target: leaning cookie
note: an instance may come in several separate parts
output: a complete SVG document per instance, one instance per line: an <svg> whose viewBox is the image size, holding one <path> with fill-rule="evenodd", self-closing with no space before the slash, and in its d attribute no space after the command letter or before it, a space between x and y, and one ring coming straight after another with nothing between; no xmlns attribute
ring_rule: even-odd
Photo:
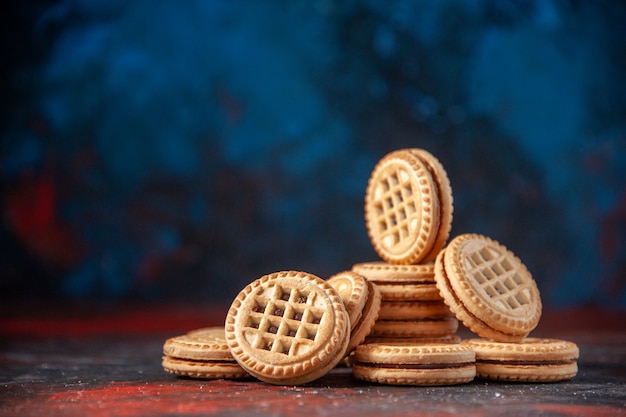
<svg viewBox="0 0 626 417"><path fill-rule="evenodd" d="M395 344L374 343L360 345L355 352L352 369L354 377L361 380L383 384L425 386L462 384L472 381L476 375L475 358L474 352L470 347L457 344L430 344L426 345L393 343Z"/></svg>
<svg viewBox="0 0 626 417"><path fill-rule="evenodd" d="M567 341L554 339L528 338L519 343L510 343L496 342L484 339L464 339L461 344L470 347L475 351L477 375L481 378L502 381L535 382L553 382L571 379L577 374L577 361L579 354L579 349L575 343Z"/></svg>
<svg viewBox="0 0 626 417"><path fill-rule="evenodd" d="M315 380L334 368L344 358L350 338L350 321L342 300L333 287L325 281L315 275L298 271L281 271L266 275L252 282L239 293L232 303L225 321L226 338L232 355L245 370L262 381L279 385L299 385Z"/></svg>
<svg viewBox="0 0 626 417"><path fill-rule="evenodd" d="M464 234L454 238L445 249L440 252L435 262L435 280L442 297L451 310L462 323L479 336L502 342L520 342L537 326L541 314L542 306L538 288L532 276L520 259L504 246L488 237L476 234Z"/></svg>
<svg viewBox="0 0 626 417"><path fill-rule="evenodd" d="M211 327L194 330L186 334L173 337L166 340L163 346L162 366L166 372L176 375L202 379L219 379L223 378L230 379L243 378L250 375L237 363L231 354L226 341L223 327Z"/></svg>

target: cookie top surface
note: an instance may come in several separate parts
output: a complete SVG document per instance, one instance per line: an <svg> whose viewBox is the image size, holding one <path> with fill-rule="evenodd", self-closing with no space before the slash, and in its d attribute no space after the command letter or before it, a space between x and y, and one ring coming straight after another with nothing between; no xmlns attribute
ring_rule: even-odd
<svg viewBox="0 0 626 417"><path fill-rule="evenodd" d="M206 361L234 361L225 338L224 327L212 327L195 330L183 335L172 337L166 340L163 346L163 353L173 358Z"/></svg>
<svg viewBox="0 0 626 417"><path fill-rule="evenodd" d="M332 276L327 281L337 292L341 298L348 314L352 329L356 326L361 316L368 297L369 290L367 281L363 276L351 271L343 271Z"/></svg>
<svg viewBox="0 0 626 417"><path fill-rule="evenodd" d="M458 344L426 344L404 343L397 342L395 343L369 343L358 346L355 353L355 360L364 363L391 364L446 364L473 363L475 360L475 354L473 349L469 346Z"/></svg>
<svg viewBox="0 0 626 417"><path fill-rule="evenodd" d="M558 339L542 338L529 337L518 343L513 343L497 342L482 338L465 339L461 343L470 347L475 351L477 360L510 361L522 361L536 362L544 361L549 362L553 361L574 360L578 358L579 354L579 350L576 344L572 342Z"/></svg>
<svg viewBox="0 0 626 417"><path fill-rule="evenodd" d="M440 216L437 186L424 162L409 150L398 150L386 155L376 165L369 179L365 199L365 216L367 231L376 252L387 262L398 264L410 264L420 262L431 250L438 234Z"/></svg>
<svg viewBox="0 0 626 417"><path fill-rule="evenodd" d="M527 333L536 327L540 317L542 308L539 292L534 280L523 263L503 245L485 236L474 234L465 234L456 237L450 242L443 255L443 265L452 290L466 309L479 320L500 332L514 334Z"/></svg>
<svg viewBox="0 0 626 417"><path fill-rule="evenodd" d="M368 279L375 282L434 282L434 263L400 265L396 264L392 264L382 261L373 261L354 264L352 270L358 273Z"/></svg>
<svg viewBox="0 0 626 417"><path fill-rule="evenodd" d="M282 271L266 275L252 282L241 291L233 302L227 314L225 325L226 338L232 354L242 367L258 378L267 382L278 383L296 380L303 383L318 376L315 372L341 360L349 339L349 318L342 301L334 288L321 278L305 272L291 271Z"/></svg>

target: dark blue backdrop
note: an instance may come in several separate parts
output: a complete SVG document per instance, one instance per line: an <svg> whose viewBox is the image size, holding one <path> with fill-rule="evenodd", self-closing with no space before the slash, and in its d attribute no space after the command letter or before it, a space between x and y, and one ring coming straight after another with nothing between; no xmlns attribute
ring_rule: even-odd
<svg viewBox="0 0 626 417"><path fill-rule="evenodd" d="M358 262L377 259L364 230L363 199L367 180L376 161L392 149L420 146L437 155L449 173L456 202L452 234L481 232L508 246L526 263L538 282L545 305L626 305L626 31L626 9L621 2L540 0L481 1L399 0L329 1L205 1L41 0L3 5L2 142L2 210L0 291L4 297L70 297L90 299L172 299L196 301L226 301L251 280L274 270L300 269L327 277Z"/></svg>

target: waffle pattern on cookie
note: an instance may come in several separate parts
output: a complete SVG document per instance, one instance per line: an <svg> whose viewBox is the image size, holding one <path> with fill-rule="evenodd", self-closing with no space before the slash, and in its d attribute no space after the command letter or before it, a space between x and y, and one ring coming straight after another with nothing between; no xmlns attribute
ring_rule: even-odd
<svg viewBox="0 0 626 417"><path fill-rule="evenodd" d="M507 257L491 248L487 247L480 247L475 250L464 253L464 258L466 269L474 278L479 285L483 293L502 309L509 309L514 310L531 302L531 298L529 281L522 278L515 268L511 264Z"/></svg>
<svg viewBox="0 0 626 417"><path fill-rule="evenodd" d="M343 357L349 342L349 318L341 299L333 287L319 277L304 272L292 271L282 271L264 276L254 281L242 290L232 303L225 321L225 331L227 342L233 356L247 372L266 382L280 384L299 384L312 381L334 367Z"/></svg>
<svg viewBox="0 0 626 417"><path fill-rule="evenodd" d="M418 263L430 250L435 240L439 224L439 205L435 184L428 170L420 159L407 150L399 150L384 157L375 168L370 179L366 196L366 222L370 236L376 250L382 258L392 263Z"/></svg>
<svg viewBox="0 0 626 417"><path fill-rule="evenodd" d="M249 320L244 330L252 347L286 355L291 355L305 353L310 350L314 342L325 313L324 309L316 306L315 300L318 294L312 291L303 291L293 288L284 288L279 285L275 285L268 297L259 296L250 312Z"/></svg>
<svg viewBox="0 0 626 417"><path fill-rule="evenodd" d="M459 299L470 312L496 330L511 334L522 334L530 332L537 325L541 312L541 302L535 281L520 260L502 245L484 236L475 234L465 234L455 238L445 251L445 265L451 285Z"/></svg>

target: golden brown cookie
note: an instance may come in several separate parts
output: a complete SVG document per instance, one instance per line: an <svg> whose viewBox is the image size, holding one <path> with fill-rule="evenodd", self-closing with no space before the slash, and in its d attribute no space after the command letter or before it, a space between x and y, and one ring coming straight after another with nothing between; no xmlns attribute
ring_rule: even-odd
<svg viewBox="0 0 626 417"><path fill-rule="evenodd" d="M205 361L181 359L164 355L162 358L162 366L165 371L171 374L193 378L202 379L238 379L250 376L235 360L229 362Z"/></svg>
<svg viewBox="0 0 626 417"><path fill-rule="evenodd" d="M404 283L431 283L435 282L434 275L434 263L403 265L392 264L381 261L373 261L354 264L352 268L353 271L376 283L393 283L397 284Z"/></svg>
<svg viewBox="0 0 626 417"><path fill-rule="evenodd" d="M503 342L517 342L522 340L537 326L542 310L539 292L534 280L523 263L505 247L497 242L481 235L473 234L466 234L455 237L438 256L435 263L435 278L442 297L459 320L472 331L482 337Z"/></svg>
<svg viewBox="0 0 626 417"><path fill-rule="evenodd" d="M442 301L439 289L435 283L403 283L399 284L381 283L376 283L381 293L382 301Z"/></svg>
<svg viewBox="0 0 626 417"><path fill-rule="evenodd" d="M567 341L554 339L528 338L519 343L510 343L496 342L484 339L472 339L462 340L462 344L472 348L476 354L476 363L477 373L481 378L504 381L537 382L550 382L561 381L573 378L577 373L577 360L579 356L579 350L575 343Z"/></svg>
<svg viewBox="0 0 626 417"><path fill-rule="evenodd" d="M369 292L367 280L363 276L351 271L343 271L328 278L327 282L337 291L343 302L350 319L351 329L358 323L362 315L363 309L367 301Z"/></svg>
<svg viewBox="0 0 626 417"><path fill-rule="evenodd" d="M266 275L252 282L239 293L231 305L225 321L226 340L233 356L245 370L260 380L273 384L292 385L304 384L320 377L330 370L344 357L349 342L350 322L341 298L330 284L313 274L295 271L281 271Z"/></svg>
<svg viewBox="0 0 626 417"><path fill-rule="evenodd" d="M446 171L443 166L437 158L429 152L423 149L414 148L410 150L421 159L429 170L437 185L440 213L440 218L439 227L436 240L430 252L424 256L422 262L434 260L441 249L445 246L451 230L453 214L453 197L450 182Z"/></svg>
<svg viewBox="0 0 626 417"><path fill-rule="evenodd" d="M456 334L447 334L449 335L437 336L408 337L396 336L368 336L362 344L374 343L397 344L414 344L418 345L425 344L456 344L461 342L461 337Z"/></svg>
<svg viewBox="0 0 626 417"><path fill-rule="evenodd" d="M422 159L409 150L404 149L389 153L378 162L370 176L365 197L365 218L367 231L374 248L381 258L390 263L397 264L417 264L430 253L437 240L439 229L440 213L437 183L433 178L429 169Z"/></svg>
<svg viewBox="0 0 626 417"><path fill-rule="evenodd" d="M439 318L416 320L377 320L370 334L377 337L383 336L388 337L423 337L444 336L454 334L458 328L458 320L454 317L443 317Z"/></svg>
<svg viewBox="0 0 626 417"><path fill-rule="evenodd" d="M357 379L384 384L425 386L462 384L472 381L476 374L474 351L469 347L457 344L435 344L425 345L403 344L363 344L356 349L352 368L353 374Z"/></svg>
<svg viewBox="0 0 626 417"><path fill-rule="evenodd" d="M356 347L364 341L366 337L370 334L378 319L381 306L381 295L377 286L373 283L366 280L368 288L368 298L363 308L362 316L356 326L351 330L350 339L346 354L350 354Z"/></svg>
<svg viewBox="0 0 626 417"><path fill-rule="evenodd" d="M447 305L442 300L438 301L382 301L378 318L381 320L418 320L422 319L451 317L452 313Z"/></svg>
<svg viewBox="0 0 626 417"><path fill-rule="evenodd" d="M194 330L186 334L167 339L163 346L162 366L166 372L178 375L206 379L231 378L242 378L248 376L247 372L237 363L231 354L226 341L223 327L212 327Z"/></svg>

